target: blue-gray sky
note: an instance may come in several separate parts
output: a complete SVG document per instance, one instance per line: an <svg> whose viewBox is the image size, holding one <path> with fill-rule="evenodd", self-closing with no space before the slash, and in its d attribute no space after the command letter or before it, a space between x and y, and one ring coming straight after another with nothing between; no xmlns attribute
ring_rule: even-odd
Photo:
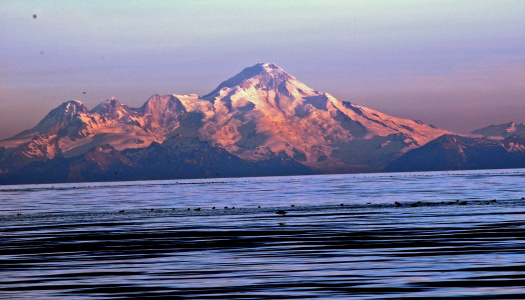
<svg viewBox="0 0 525 300"><path fill-rule="evenodd" d="M375 1L371 0L357 1L198 1L23 1L7 0L0 3L0 139L6 138L35 125L53 108L70 99L81 100L89 109L113 95L131 107L139 107L154 93L167 94L208 93L220 83L247 67L260 62L273 62L312 88L391 115L419 120L457 132L465 132L493 124L525 121L525 1L518 0L476 1Z"/></svg>

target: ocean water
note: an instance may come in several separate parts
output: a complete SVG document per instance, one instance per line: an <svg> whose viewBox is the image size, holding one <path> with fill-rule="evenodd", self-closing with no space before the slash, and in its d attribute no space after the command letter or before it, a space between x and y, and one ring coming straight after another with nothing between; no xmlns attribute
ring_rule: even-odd
<svg viewBox="0 0 525 300"><path fill-rule="evenodd" d="M277 177L41 185L0 186L0 299L91 299L159 298L194 299L427 299L446 297L468 299L525 299L525 199L525 169L502 170Z"/></svg>

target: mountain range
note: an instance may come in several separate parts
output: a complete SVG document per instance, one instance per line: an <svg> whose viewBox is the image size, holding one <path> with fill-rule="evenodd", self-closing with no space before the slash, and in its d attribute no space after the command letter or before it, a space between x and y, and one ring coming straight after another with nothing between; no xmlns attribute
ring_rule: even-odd
<svg viewBox="0 0 525 300"><path fill-rule="evenodd" d="M73 100L64 103L51 111L34 127L0 142L0 184L58 182L248 176L389 171L401 171L408 161L416 162L424 157L419 153L438 143L450 145L450 139L440 137L452 137L454 133L418 121L394 117L332 96L312 89L272 63L261 63L244 69L240 73L225 81L207 95L153 95L141 107L133 108L123 104L117 98L110 98L90 110L79 101ZM493 126L478 130L458 139L482 140L507 145L502 147L510 153L524 144L516 137L525 132L525 124L512 124Z"/></svg>

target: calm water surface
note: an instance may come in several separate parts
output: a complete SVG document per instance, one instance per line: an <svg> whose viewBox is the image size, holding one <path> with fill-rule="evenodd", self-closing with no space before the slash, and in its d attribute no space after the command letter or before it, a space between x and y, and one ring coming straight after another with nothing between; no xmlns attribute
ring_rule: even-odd
<svg viewBox="0 0 525 300"><path fill-rule="evenodd" d="M0 186L0 299L55 298L78 299L95 298L156 298L167 297L185 299L428 299L445 297L469 299L525 299L525 199L525 169L505 170L375 174L248 178L10 186ZM276 214L283 209L287 215Z"/></svg>

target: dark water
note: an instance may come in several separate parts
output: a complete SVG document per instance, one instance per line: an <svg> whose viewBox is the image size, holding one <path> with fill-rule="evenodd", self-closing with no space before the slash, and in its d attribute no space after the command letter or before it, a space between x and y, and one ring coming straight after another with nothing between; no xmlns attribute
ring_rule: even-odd
<svg viewBox="0 0 525 300"><path fill-rule="evenodd" d="M253 178L120 183L6 186L0 192L0 299L33 298L51 299L122 298L244 299L428 299L444 297L470 299L525 299L525 199L525 169L509 170L358 175ZM286 215L275 214L279 210L286 210Z"/></svg>

